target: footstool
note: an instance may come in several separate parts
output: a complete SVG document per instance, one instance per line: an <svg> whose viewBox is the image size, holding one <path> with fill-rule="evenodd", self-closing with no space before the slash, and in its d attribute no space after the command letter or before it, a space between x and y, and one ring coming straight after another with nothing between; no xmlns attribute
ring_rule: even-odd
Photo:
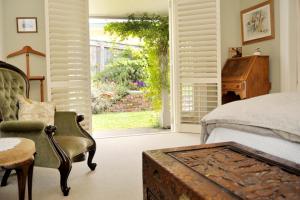
<svg viewBox="0 0 300 200"><path fill-rule="evenodd" d="M25 197L26 180L28 176L28 199L31 200L32 198L32 181L34 161L35 145L33 141L28 139L22 138L0 138L0 167L4 168L6 171L1 182L1 186L5 186L7 184L7 180L11 170L15 170L17 174L18 184L19 200L24 200Z"/></svg>

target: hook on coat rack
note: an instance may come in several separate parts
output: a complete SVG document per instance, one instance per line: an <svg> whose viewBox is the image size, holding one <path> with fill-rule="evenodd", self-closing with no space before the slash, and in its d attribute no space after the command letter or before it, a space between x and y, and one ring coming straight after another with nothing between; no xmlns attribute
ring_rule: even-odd
<svg viewBox="0 0 300 200"><path fill-rule="evenodd" d="M29 53L37 55L44 57L46 56L45 54L36 50L32 49L32 47L28 46L24 46L21 50L14 52L8 55L7 58L9 58L17 56L23 54L29 54Z"/></svg>

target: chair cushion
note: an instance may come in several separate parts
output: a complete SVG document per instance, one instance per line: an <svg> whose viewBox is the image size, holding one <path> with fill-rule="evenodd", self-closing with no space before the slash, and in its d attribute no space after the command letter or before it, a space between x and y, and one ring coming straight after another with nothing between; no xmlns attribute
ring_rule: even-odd
<svg viewBox="0 0 300 200"><path fill-rule="evenodd" d="M54 138L56 141L65 152L71 159L80 154L83 153L87 152L89 146L90 147L92 145L92 141L88 139L83 137L71 136L54 136Z"/></svg>
<svg viewBox="0 0 300 200"><path fill-rule="evenodd" d="M41 121L47 125L54 125L54 121L55 107L52 103L46 102L39 102L28 99L21 95L18 95L19 105L18 119L21 121Z"/></svg>

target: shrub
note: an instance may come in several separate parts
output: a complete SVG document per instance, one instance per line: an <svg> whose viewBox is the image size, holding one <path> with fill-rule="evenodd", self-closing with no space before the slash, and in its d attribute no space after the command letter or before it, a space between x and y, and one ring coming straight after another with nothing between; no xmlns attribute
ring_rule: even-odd
<svg viewBox="0 0 300 200"><path fill-rule="evenodd" d="M108 64L106 66L104 70L96 74L93 78L94 82L112 82L123 87L127 87L129 89L138 89L141 85L139 83L144 81L147 77L147 73L146 69L148 65L146 57L142 53L141 51L130 49L132 48L128 48L123 50L119 55Z"/></svg>

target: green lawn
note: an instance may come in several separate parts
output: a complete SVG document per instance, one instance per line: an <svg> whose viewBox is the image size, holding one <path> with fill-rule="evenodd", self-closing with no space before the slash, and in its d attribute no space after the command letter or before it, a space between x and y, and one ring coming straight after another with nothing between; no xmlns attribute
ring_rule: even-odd
<svg viewBox="0 0 300 200"><path fill-rule="evenodd" d="M141 112L129 112L111 113L99 114L95 114L92 116L93 130L93 131L104 130L122 129L135 128L157 127L158 127L158 113L155 111L143 111Z"/></svg>

